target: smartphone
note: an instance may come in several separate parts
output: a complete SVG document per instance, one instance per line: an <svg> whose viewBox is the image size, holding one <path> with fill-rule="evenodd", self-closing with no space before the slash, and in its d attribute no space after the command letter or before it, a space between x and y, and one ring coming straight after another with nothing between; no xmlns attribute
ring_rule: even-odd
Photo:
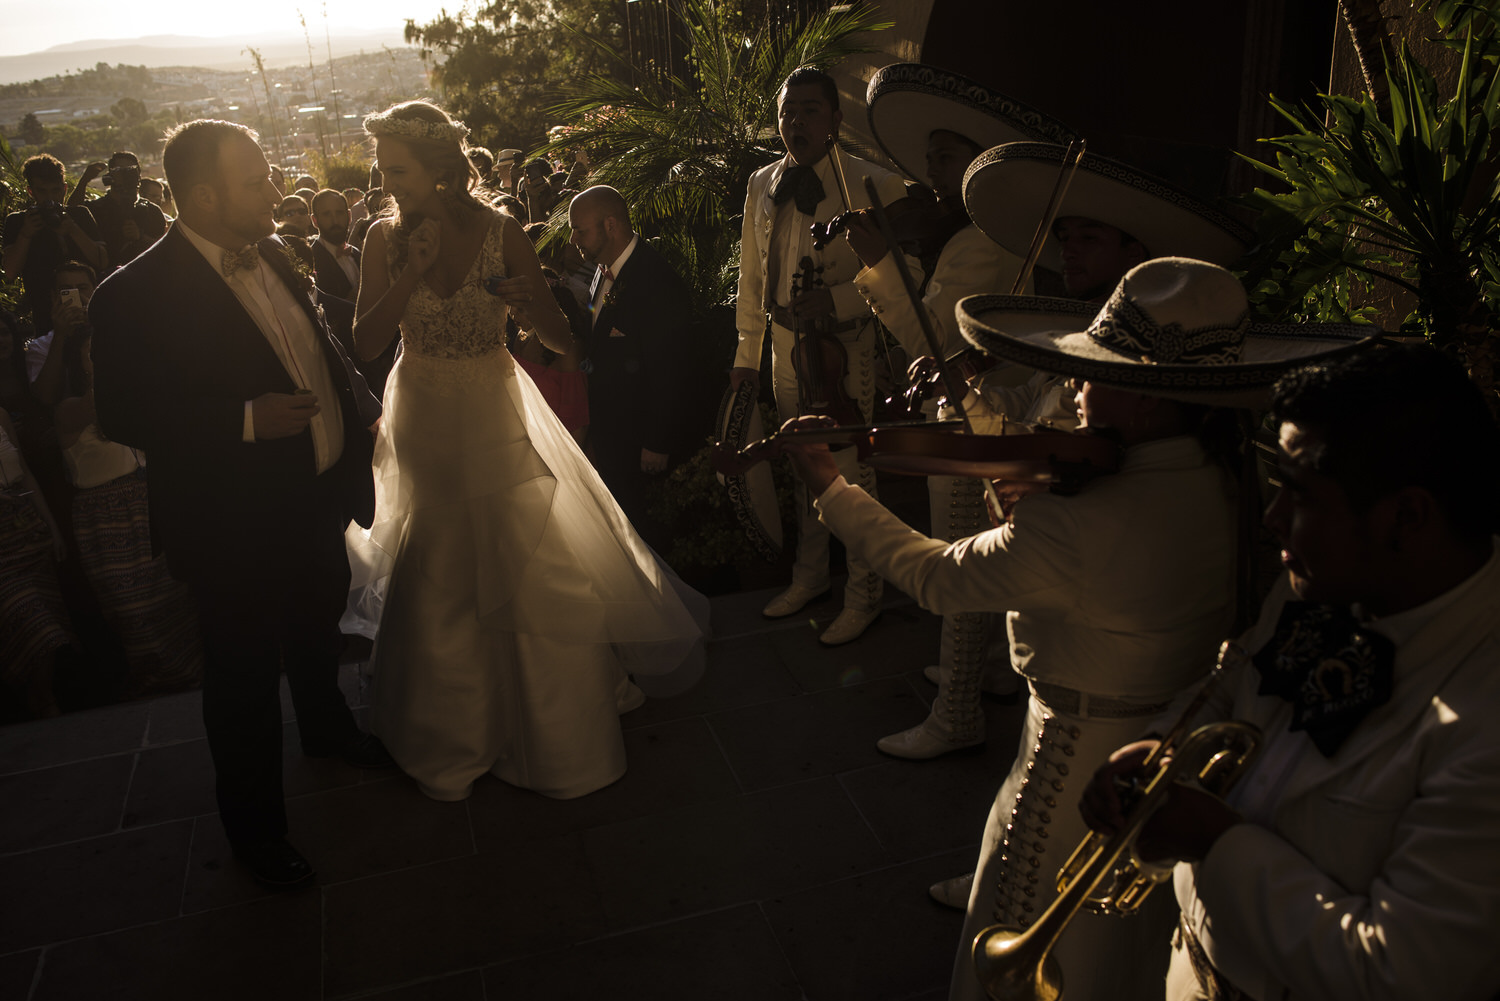
<svg viewBox="0 0 1500 1001"><path fill-rule="evenodd" d="M60 299L64 306L75 306L79 308L83 308L83 303L81 293L78 289L73 289L64 289L60 291Z"/></svg>

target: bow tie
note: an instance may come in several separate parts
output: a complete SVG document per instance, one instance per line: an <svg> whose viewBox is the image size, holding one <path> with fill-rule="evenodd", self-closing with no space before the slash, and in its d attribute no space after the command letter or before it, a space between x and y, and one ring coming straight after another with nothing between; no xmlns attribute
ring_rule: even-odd
<svg viewBox="0 0 1500 1001"><path fill-rule="evenodd" d="M825 194L823 186L814 165L793 165L785 170L778 182L772 196L775 204L779 206L790 200L794 200L798 211L806 215L814 215L818 205L823 199Z"/></svg>
<svg viewBox="0 0 1500 1001"><path fill-rule="evenodd" d="M335 254L336 258L352 257L352 252L353 248L349 245L346 244L339 247L335 250Z"/></svg>
<svg viewBox="0 0 1500 1001"><path fill-rule="evenodd" d="M616 281L615 276L611 269L607 266L602 266L600 274L601 276L601 281Z"/></svg>
<svg viewBox="0 0 1500 1001"><path fill-rule="evenodd" d="M1292 731L1305 730L1325 757L1331 757L1367 714L1390 700L1394 685L1394 644L1389 638L1363 627L1347 609L1294 600L1283 607L1274 636L1253 658L1262 679L1257 693L1279 696L1293 705Z"/></svg>
<svg viewBox="0 0 1500 1001"><path fill-rule="evenodd" d="M239 270L253 270L259 266L259 252L257 246L252 244L238 251L225 251L222 260L221 270L225 278L231 277Z"/></svg>

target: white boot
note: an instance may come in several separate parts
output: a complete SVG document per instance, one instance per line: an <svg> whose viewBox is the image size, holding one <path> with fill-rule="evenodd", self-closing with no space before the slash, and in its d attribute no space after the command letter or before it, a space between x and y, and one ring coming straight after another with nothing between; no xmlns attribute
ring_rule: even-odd
<svg viewBox="0 0 1500 1001"><path fill-rule="evenodd" d="M939 669L939 692L928 718L916 727L883 738L877 742L877 748L884 753L911 760L924 760L962 749L983 745L985 738L984 717L980 706L979 684L982 667L986 618L983 614L962 613L944 617L942 651L947 670Z"/></svg>
<svg viewBox="0 0 1500 1001"><path fill-rule="evenodd" d="M931 884L928 891L931 898L941 905L961 911L967 910L976 873L970 873Z"/></svg>

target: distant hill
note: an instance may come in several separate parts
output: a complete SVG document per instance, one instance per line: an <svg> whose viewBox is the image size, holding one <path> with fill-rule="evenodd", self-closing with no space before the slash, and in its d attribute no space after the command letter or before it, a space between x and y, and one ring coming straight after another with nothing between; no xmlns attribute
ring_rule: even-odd
<svg viewBox="0 0 1500 1001"><path fill-rule="evenodd" d="M159 35L124 41L87 40L56 46L40 52L14 56L0 56L0 84L17 83L79 71L102 63L151 67L190 66L223 70L247 70L252 66L245 47L254 47L261 52L267 68L305 64L307 60L306 40L298 31L231 38L207 38L172 35ZM401 27L339 32L331 38L335 58L365 52L379 52L382 46L406 48ZM314 43L315 60L320 63L327 59L326 47L319 40Z"/></svg>

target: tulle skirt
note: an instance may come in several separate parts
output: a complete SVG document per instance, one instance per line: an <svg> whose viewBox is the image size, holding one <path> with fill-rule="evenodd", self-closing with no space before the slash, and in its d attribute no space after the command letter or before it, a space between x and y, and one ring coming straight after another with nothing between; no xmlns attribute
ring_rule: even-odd
<svg viewBox="0 0 1500 1001"><path fill-rule="evenodd" d="M368 532L352 527L349 540L360 616L379 623L373 657L375 680L372 726L404 769L433 793L457 798L486 770L511 783L561 798L585 794L619 778L625 766L617 714L630 674L649 695L673 694L690 686L702 672L708 601L682 583L641 540L535 386L503 350L480 358L449 360L404 353L390 377L375 455L377 521Z"/></svg>

